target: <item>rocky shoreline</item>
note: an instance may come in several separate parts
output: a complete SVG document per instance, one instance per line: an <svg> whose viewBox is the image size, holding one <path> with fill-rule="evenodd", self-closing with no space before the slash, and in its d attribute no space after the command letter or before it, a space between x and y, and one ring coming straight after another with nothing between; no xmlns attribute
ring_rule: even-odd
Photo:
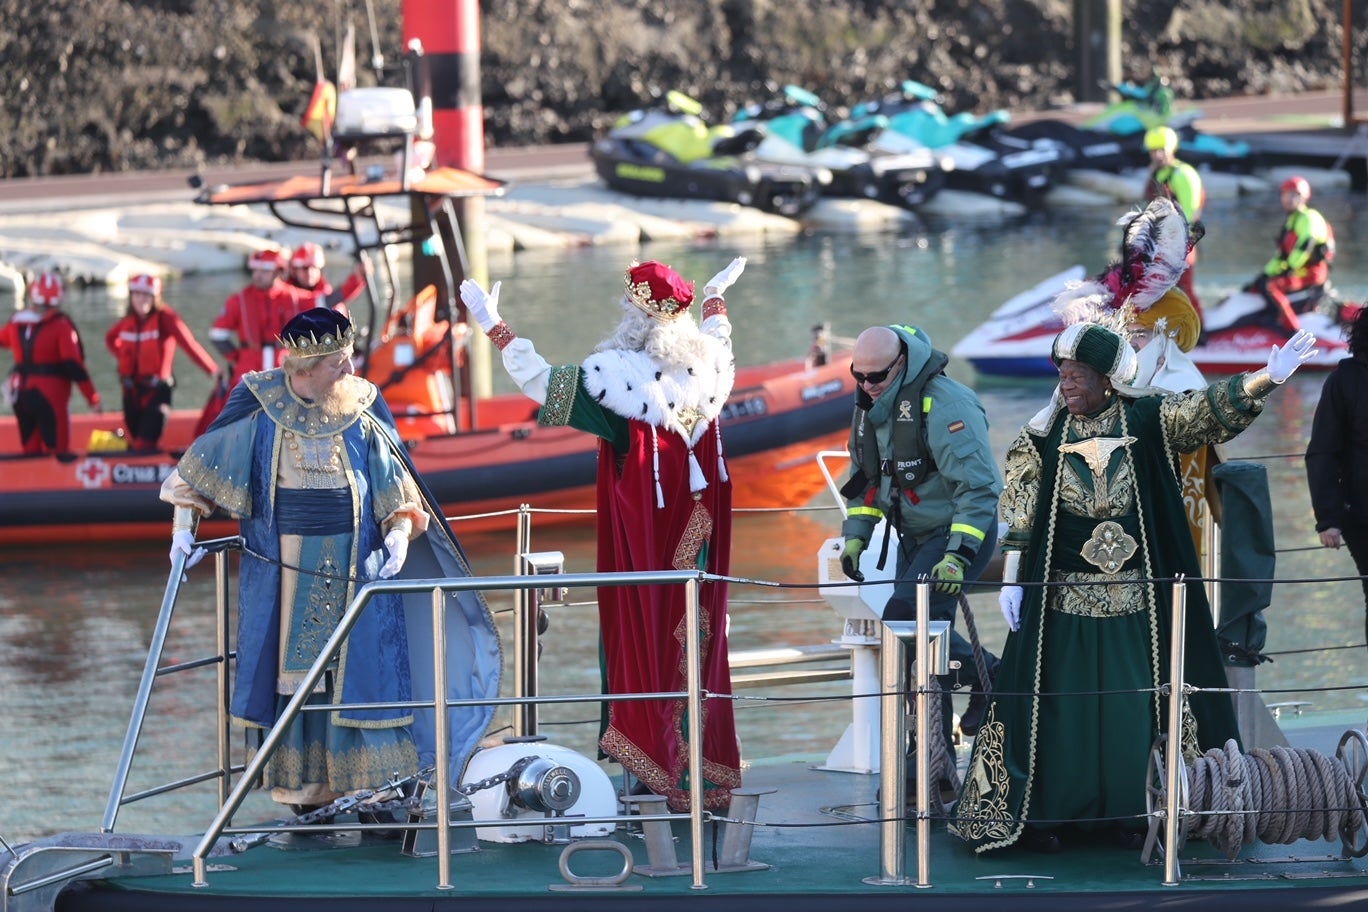
<svg viewBox="0 0 1368 912"><path fill-rule="evenodd" d="M605 130L618 115L673 87L697 97L714 120L724 118L789 81L806 86L837 108L877 95L909 77L939 88L948 111L1037 110L1072 104L1072 0L809 0L800 4L753 0L482 0L482 74L487 140L493 147L588 140ZM316 77L315 45L332 76L344 20L356 26L359 82L375 83L367 6L362 0L329 4L282 4L265 0L62 0L37 6L25 0L0 0L0 178L117 172L302 159L316 155L312 139L298 124ZM1301 0L1135 0L1126 4L1122 33L1126 77L1143 81L1156 73L1168 79L1178 99L1334 89L1342 78L1340 6ZM392 66L401 43L400 0L371 0L379 48Z"/></svg>

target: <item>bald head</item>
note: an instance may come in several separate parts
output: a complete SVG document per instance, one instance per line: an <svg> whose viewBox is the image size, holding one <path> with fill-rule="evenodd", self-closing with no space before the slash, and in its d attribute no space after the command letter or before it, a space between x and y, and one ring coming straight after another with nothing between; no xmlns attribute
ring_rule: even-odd
<svg viewBox="0 0 1368 912"><path fill-rule="evenodd" d="M887 326L875 326L865 330L857 337L853 353L856 370L877 370L901 352L901 341L896 333Z"/></svg>
<svg viewBox="0 0 1368 912"><path fill-rule="evenodd" d="M854 345L851 368L859 386L871 397L876 398L896 380L903 365L902 340L893 330L885 326L876 326L865 330L858 336Z"/></svg>

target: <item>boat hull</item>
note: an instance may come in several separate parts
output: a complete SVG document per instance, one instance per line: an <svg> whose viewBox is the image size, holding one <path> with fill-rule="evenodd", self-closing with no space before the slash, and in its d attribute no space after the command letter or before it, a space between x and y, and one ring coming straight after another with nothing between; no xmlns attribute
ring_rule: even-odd
<svg viewBox="0 0 1368 912"><path fill-rule="evenodd" d="M66 890L57 903L61 912L222 912L425 910L724 910L740 912L828 912L833 908L875 912L904 912L924 899L934 910L1053 912L1104 909L1120 912L1237 908L1245 912L1282 912L1294 908L1359 908L1368 898L1364 859L1341 858L1339 841L1303 839L1290 844L1246 843L1234 864L1209 843L1188 839L1182 852L1181 883L1166 885L1161 852L1144 865L1137 851L1083 836L1065 842L1065 851L1049 856L1016 849L977 856L938 821L931 828L925 886L919 887L916 829L906 828L901 882L881 881L883 854L877 795L881 777L820 769L817 756L760 761L747 770L747 786L761 793L745 868L719 871L706 863L703 890L692 886L689 827L678 820L672 826L679 869L671 876L651 875L644 840L625 831L598 842L599 873L623 865L618 853L600 851L607 841L620 845L634 858L634 871L621 888L570 890L561 872L563 844L480 842L480 850L451 856L452 890L438 890L438 859L402 857L398 842L365 842L356 849L289 852L262 846L237 855L216 849L207 860L207 886L196 888L186 859L194 839L127 835L108 838L183 846L173 863L180 871L154 876L115 875ZM1294 744L1313 743L1330 754L1344 727L1362 724L1351 713L1317 713L1288 729ZM594 852L565 861L571 871L594 871Z"/></svg>
<svg viewBox="0 0 1368 912"><path fill-rule="evenodd" d="M979 374L992 377L1056 377L1058 372L1050 357L1053 340L1064 325L1052 308L1053 301L1068 283L1083 279L1083 268L1076 265L1009 299L953 348L952 356L968 361ZM1207 328L1203 342L1187 354L1203 374L1224 375L1259 369L1266 366L1271 345L1285 343L1288 334L1271 328L1233 323L1225 318L1225 312L1236 307L1238 298L1249 296L1236 294L1206 311L1203 319ZM1342 327L1323 314L1314 312L1300 315L1303 326L1317 336L1317 354L1303 365L1303 370L1328 370L1349 354Z"/></svg>
<svg viewBox="0 0 1368 912"><path fill-rule="evenodd" d="M168 535L171 508L157 497L159 488L192 438L197 412L180 409L173 413L163 439L165 450L152 453L82 452L65 459L16 456L19 447L14 418L0 419L0 497L0 544L156 539ZM515 521L511 513L526 503L539 510L593 510L598 439L569 428L545 428L536 423L536 405L518 394L490 400L480 406L478 430L409 442L414 463L448 515L474 517L459 524L462 531L507 528ZM737 506L790 506L806 503L822 486L821 474L810 454L823 447L842 446L848 430L853 391L848 355L810 371L797 361L742 369L722 417ZM106 437L118 426L118 415L73 415L72 441ZM233 534L234 524L221 521L204 524L200 535ZM585 520L585 515L549 514L547 520Z"/></svg>

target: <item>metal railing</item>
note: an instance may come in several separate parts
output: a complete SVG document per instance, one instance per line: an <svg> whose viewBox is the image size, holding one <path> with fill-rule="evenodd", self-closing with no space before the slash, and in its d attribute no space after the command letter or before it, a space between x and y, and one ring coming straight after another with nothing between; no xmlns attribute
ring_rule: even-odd
<svg viewBox="0 0 1368 912"><path fill-rule="evenodd" d="M538 577L533 582L526 576L367 582L359 588L334 631L199 842L192 855L195 886L206 886L207 858L216 841L224 834L258 832L250 828L231 828L229 822L337 654L368 602L376 595L431 591L436 700L386 704L390 708L434 708L436 720L436 780L437 820L431 823L407 823L401 827L437 830L439 877L438 890L451 890L450 827L513 825L508 821L453 821L449 819L452 790L446 709L459 706L516 705L527 702L529 696L475 700L446 699L446 628L445 624L446 594L467 591L518 590L534 585L568 587L593 586L684 585L686 602L686 691L637 694L592 694L554 699L565 702L683 699L687 701L689 789L693 887L705 889L702 733L702 699L698 586L712 577L700 571L663 571L655 572L591 574L560 574ZM591 817L576 817L576 824L625 822L629 820L679 819L679 815Z"/></svg>

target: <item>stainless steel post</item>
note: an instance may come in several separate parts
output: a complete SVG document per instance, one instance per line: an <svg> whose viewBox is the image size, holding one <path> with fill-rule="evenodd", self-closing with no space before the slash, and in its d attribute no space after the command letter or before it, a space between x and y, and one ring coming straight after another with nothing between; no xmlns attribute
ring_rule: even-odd
<svg viewBox="0 0 1368 912"><path fill-rule="evenodd" d="M905 803L905 773L906 707L903 682L905 665L904 645L893 626L885 622L881 628L880 682L881 698L881 731L880 758L881 780L879 811L881 824L880 873L878 877L864 879L870 883L888 885L905 884L905 831L902 816Z"/></svg>
<svg viewBox="0 0 1368 912"><path fill-rule="evenodd" d="M230 700L230 661L229 610L228 606L229 590L228 558L226 552L220 551L216 556L215 574L216 588L216 640L219 659L216 678L217 696L217 729L218 761L221 772L218 784L218 803L221 808L227 801L232 782Z"/></svg>
<svg viewBox="0 0 1368 912"><path fill-rule="evenodd" d="M535 695L535 691L528 691L525 686L530 669L535 669L537 657L527 655L529 642L528 605L532 595L525 586L514 590L513 633L514 638L513 659L513 697L520 698ZM531 517L529 504L522 504L517 515L515 562L514 573L521 576L527 573L527 562L524 556L530 551ZM518 704L514 709L512 722L514 737L524 737L535 734L535 722L528 728L529 714L534 711L526 704ZM531 630L535 630L536 617L534 612L531 617Z"/></svg>
<svg viewBox="0 0 1368 912"><path fill-rule="evenodd" d="M1182 710L1184 699L1184 654L1186 589L1184 576L1180 575L1173 583L1170 656L1170 673L1169 716L1167 729L1166 780L1167 799L1166 803L1165 870L1163 886L1178 886L1181 875L1177 854L1177 844L1180 825L1179 810L1180 766L1183 762L1182 749Z"/></svg>
<svg viewBox="0 0 1368 912"><path fill-rule="evenodd" d="M692 889L701 890L707 888L704 878L703 797L704 793L703 770L703 747L701 657L699 583L696 578L684 583L686 602L686 635L687 705L689 749L690 803L690 830L692 846Z"/></svg>
<svg viewBox="0 0 1368 912"><path fill-rule="evenodd" d="M924 578L916 585L916 607L917 619L915 640L916 682L916 730L917 748L916 752L917 812L917 856L918 868L916 884L919 888L929 887L930 853L929 755L932 744L930 726L930 695L928 691L930 678L930 656L929 639L931 584Z"/></svg>
<svg viewBox="0 0 1368 912"><path fill-rule="evenodd" d="M438 890L452 890L450 855L450 798L451 794L448 693L446 658L447 651L444 594L440 587L433 587L432 592L432 606L435 712L434 736L436 740L436 762L437 838L439 877Z"/></svg>

